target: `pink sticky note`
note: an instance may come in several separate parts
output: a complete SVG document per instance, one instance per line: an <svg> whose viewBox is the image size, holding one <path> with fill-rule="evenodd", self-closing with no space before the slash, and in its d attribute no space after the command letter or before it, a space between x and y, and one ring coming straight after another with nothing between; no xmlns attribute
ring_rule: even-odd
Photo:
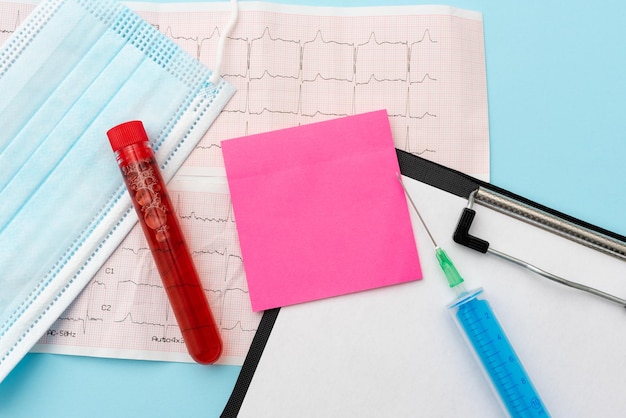
<svg viewBox="0 0 626 418"><path fill-rule="evenodd" d="M422 275L404 192L396 176L399 168L386 111L378 111L281 130L223 141L222 148L253 310L258 311L420 279Z"/></svg>

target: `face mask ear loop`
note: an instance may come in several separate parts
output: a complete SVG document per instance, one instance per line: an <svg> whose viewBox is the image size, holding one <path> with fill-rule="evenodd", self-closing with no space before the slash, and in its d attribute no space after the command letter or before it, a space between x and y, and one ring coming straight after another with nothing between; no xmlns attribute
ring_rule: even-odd
<svg viewBox="0 0 626 418"><path fill-rule="evenodd" d="M216 59L213 72L209 81L216 86L219 81L226 40L229 36L237 22L238 18L238 5L237 0L231 0L231 14L228 22L226 27L220 37L216 54Z"/></svg>

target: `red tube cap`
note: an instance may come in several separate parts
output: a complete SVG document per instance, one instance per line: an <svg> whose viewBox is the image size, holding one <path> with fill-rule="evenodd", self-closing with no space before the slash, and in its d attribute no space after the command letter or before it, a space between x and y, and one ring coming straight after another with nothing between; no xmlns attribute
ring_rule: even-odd
<svg viewBox="0 0 626 418"><path fill-rule="evenodd" d="M123 123L112 128L107 133L107 135L114 152L129 145L141 142L148 141L148 137L142 122L138 120Z"/></svg>

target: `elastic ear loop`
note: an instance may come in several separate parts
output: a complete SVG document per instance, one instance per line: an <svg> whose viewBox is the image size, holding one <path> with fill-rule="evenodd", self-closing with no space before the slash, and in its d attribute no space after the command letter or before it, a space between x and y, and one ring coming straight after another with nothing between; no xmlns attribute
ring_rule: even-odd
<svg viewBox="0 0 626 418"><path fill-rule="evenodd" d="M236 24L238 19L238 4L237 0L231 0L231 14L228 23L220 37L218 44L218 48L216 53L216 57L213 74L211 75L210 82L215 85L218 83L220 76L226 41Z"/></svg>

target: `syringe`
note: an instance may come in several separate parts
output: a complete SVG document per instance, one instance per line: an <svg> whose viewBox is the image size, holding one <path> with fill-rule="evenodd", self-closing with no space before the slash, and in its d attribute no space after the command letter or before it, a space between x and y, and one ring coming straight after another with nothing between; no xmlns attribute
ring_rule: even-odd
<svg viewBox="0 0 626 418"><path fill-rule="evenodd" d="M463 279L444 250L438 246L406 188L399 174L399 180L403 187L406 195L435 248L435 255L451 289L455 290L457 297L448 307L455 321L473 352L506 413L512 417L549 417L550 415L501 326L485 296L482 288L466 291Z"/></svg>

